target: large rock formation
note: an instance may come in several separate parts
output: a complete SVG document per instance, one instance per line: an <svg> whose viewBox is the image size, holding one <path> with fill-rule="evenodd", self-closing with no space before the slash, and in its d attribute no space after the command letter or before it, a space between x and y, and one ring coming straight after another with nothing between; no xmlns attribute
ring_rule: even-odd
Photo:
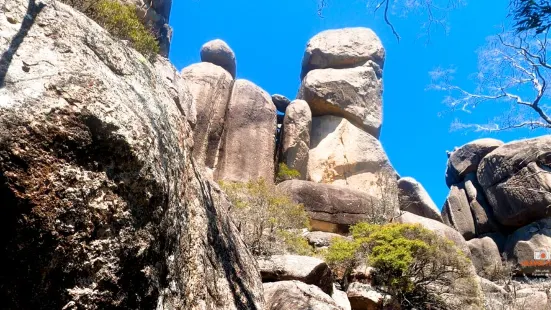
<svg viewBox="0 0 551 310"><path fill-rule="evenodd" d="M388 219L397 213L397 205L387 204L372 196L364 192L345 187L297 180L290 180L278 184L278 188L289 195L295 203L302 203L309 214L312 221L312 229L331 232L343 232L347 231L349 225L369 219L381 218L388 217Z"/></svg>
<svg viewBox="0 0 551 310"><path fill-rule="evenodd" d="M511 227L520 227L534 221L550 216L549 209L551 202L551 176L550 172L551 160L551 134L537 138L511 142L499 147L483 158L478 169L477 176L497 220L503 225Z"/></svg>
<svg viewBox="0 0 551 310"><path fill-rule="evenodd" d="M264 286L264 297L266 301L266 310L296 310L300 309L317 310L342 310L332 298L316 286L307 284L297 281L279 281L281 282L265 283Z"/></svg>
<svg viewBox="0 0 551 310"><path fill-rule="evenodd" d="M421 216L442 222L443 220L438 208L424 188L421 183L410 177L402 177L398 181L400 209Z"/></svg>
<svg viewBox="0 0 551 310"><path fill-rule="evenodd" d="M535 255L537 251L547 251L543 253L549 254L549 249L551 249L551 218L545 218L518 229L509 236L505 246L505 250L507 257L514 265L519 273L524 274L531 275L539 269L548 268L549 257L545 257L542 259L535 259Z"/></svg>
<svg viewBox="0 0 551 310"><path fill-rule="evenodd" d="M40 4L24 0L5 0L0 5L0 50L4 51L0 65L0 81L6 86L0 89L0 231L0 300L6 309L263 309L262 287L258 267L226 214L227 206L219 205L216 191L201 175L200 168L191 163L191 130L164 78L136 52L114 39L94 22L62 3L47 0Z"/></svg>
<svg viewBox="0 0 551 310"><path fill-rule="evenodd" d="M384 63L385 51L380 40L372 30L367 28L355 27L357 28L348 28L328 30L319 33L309 40L302 62L302 69L301 78L313 69L338 68L349 68L363 65L368 61L372 61L382 68Z"/></svg>
<svg viewBox="0 0 551 310"><path fill-rule="evenodd" d="M275 137L277 124L276 115L276 109L268 93L249 81L243 80L235 80L230 100L226 114L225 129L217 167L215 174L216 180L238 181L242 182L262 178L272 183L274 177L274 165Z"/></svg>
<svg viewBox="0 0 551 310"><path fill-rule="evenodd" d="M393 183L388 185L392 187L397 199L396 180L395 173L380 142L372 136L345 119L335 116L313 117L310 144L311 149L309 153L308 166L308 179L315 182L340 185L368 192L372 195L381 197L382 193L382 187L377 185L378 182Z"/></svg>
<svg viewBox="0 0 551 310"><path fill-rule="evenodd" d="M344 117L378 139L380 133L380 129L382 122L382 73L379 68L371 62L362 66L348 69L332 69L314 70L308 73L303 80L299 93L299 98L308 102L311 108L313 116L334 115Z"/></svg>
<svg viewBox="0 0 551 310"><path fill-rule="evenodd" d="M467 241L471 254L471 258L474 265L476 269L478 274L482 276L489 276L501 272L502 266L501 254L498 247L492 238L488 237L481 238L477 238Z"/></svg>
<svg viewBox="0 0 551 310"><path fill-rule="evenodd" d="M281 152L281 156L280 161L284 163L290 168L295 169L301 173L301 179L305 179L307 175L307 168L309 156L310 142L310 135L312 120L311 112L307 102L300 100L294 100L286 109L285 117L283 123L283 128Z"/></svg>
<svg viewBox="0 0 551 310"><path fill-rule="evenodd" d="M464 184L461 184L461 186L453 185L442 209L442 215L444 223L460 232L466 240L473 239L476 235L475 226L468 199L464 188Z"/></svg>
<svg viewBox="0 0 551 310"><path fill-rule="evenodd" d="M191 64L180 72L184 83L189 88L193 98L193 105L196 110L197 119L194 131L194 141L193 156L197 164L208 167L212 169L216 167L222 135L224 128L225 116L233 84L233 80L230 74L220 67L210 63L205 63Z"/></svg>

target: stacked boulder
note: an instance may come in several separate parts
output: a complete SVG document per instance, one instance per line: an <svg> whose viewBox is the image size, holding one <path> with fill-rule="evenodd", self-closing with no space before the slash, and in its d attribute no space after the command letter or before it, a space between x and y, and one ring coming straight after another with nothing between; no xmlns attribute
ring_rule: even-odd
<svg viewBox="0 0 551 310"><path fill-rule="evenodd" d="M279 185L297 201L304 204L312 219L314 229L332 232L346 230L346 226L365 219L368 212L383 212L379 210L369 210L370 206L382 200L397 201L396 175L381 144L378 139L382 123L382 70L385 52L381 42L372 30L365 28L346 28L321 32L308 41L302 64L301 85L296 99L287 106L283 127L281 154L280 160L300 172L302 181L287 181Z"/></svg>
<svg viewBox="0 0 551 310"><path fill-rule="evenodd" d="M220 40L212 40L201 47L201 63L193 64L183 69L181 73L183 81L191 91L196 115L196 122L194 130L194 140L193 157L198 164L207 168L213 178L217 180L236 181L245 181L261 178L271 182L274 178L274 159L276 125L276 109L269 94L251 82L241 79L235 80L236 70L235 54L227 44Z"/></svg>

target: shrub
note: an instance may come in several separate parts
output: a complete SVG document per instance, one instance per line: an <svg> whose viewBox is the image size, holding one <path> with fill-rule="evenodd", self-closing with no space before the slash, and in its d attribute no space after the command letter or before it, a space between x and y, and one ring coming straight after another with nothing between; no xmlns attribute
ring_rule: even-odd
<svg viewBox="0 0 551 310"><path fill-rule="evenodd" d="M343 275L345 279L355 267L364 262L375 269L372 275L373 284L383 292L391 296L391 303L408 309L417 308L448 309L441 296L449 290L453 290L455 283L460 279L474 280L470 275L470 260L450 241L442 238L419 225L394 223L383 225L364 223L359 223L351 227L352 241L344 239L338 239L333 242L326 253L326 260L336 270L344 271Z"/></svg>
<svg viewBox="0 0 551 310"><path fill-rule="evenodd" d="M244 183L230 182L220 182L221 187L227 194L233 206L230 210L231 217L238 227L247 245L254 255L265 255L285 253L308 254L311 249L306 240L300 234L302 229L308 227L308 217L303 205L294 203L273 185L261 180Z"/></svg>
<svg viewBox="0 0 551 310"><path fill-rule="evenodd" d="M80 0L63 0L68 4L74 7L84 13L89 17L94 20L111 34L120 39L129 40L134 48L148 58L151 59L159 53L159 46L156 38L153 33L138 16L135 5L129 4L124 4L114 0L102 0L98 1Z"/></svg>
<svg viewBox="0 0 551 310"><path fill-rule="evenodd" d="M279 183L288 180L294 179L298 179L301 177L301 173L298 170L288 167L288 165L284 163L280 163L279 166L278 172L276 178L276 182Z"/></svg>

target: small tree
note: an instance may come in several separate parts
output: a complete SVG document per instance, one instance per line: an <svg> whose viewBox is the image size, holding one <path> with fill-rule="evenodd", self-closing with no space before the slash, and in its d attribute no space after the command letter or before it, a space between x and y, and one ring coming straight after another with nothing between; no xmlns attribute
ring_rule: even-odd
<svg viewBox="0 0 551 310"><path fill-rule="evenodd" d="M326 254L326 260L334 268L344 270L346 275L355 267L364 262L375 269L371 276L374 285L382 292L391 296L391 303L407 309L415 308L424 309L450 309L443 298L445 293L452 293L457 281L461 280L474 281L470 272L471 261L450 241L442 238L419 225L394 223L383 225L378 225L366 223L359 223L351 227L353 240L338 239L333 242ZM476 287L473 281L472 287Z"/></svg>
<svg viewBox="0 0 551 310"><path fill-rule="evenodd" d="M305 255L309 254L312 250L305 238L300 235L303 229L308 227L308 216L302 204L295 204L285 195L278 190L274 185L261 180L244 183L230 182L221 182L221 187L227 194L234 207L230 208L230 215L238 227L247 245L254 255L266 255L283 253L287 252Z"/></svg>
<svg viewBox="0 0 551 310"><path fill-rule="evenodd" d="M276 182L279 183L287 180L298 179L301 177L301 173L298 170L288 167L288 165L284 163L280 163L278 166L278 172L276 178Z"/></svg>

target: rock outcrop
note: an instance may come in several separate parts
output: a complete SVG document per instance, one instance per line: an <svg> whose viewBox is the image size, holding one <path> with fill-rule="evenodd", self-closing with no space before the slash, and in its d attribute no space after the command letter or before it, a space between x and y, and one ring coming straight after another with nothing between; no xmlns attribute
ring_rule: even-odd
<svg viewBox="0 0 551 310"><path fill-rule="evenodd" d="M551 161L551 134L537 138L510 142L498 148L483 158L478 169L477 177L497 220L503 225L516 228L551 215L548 207L551 203L551 175L550 171Z"/></svg>
<svg viewBox="0 0 551 310"><path fill-rule="evenodd" d="M165 79L139 54L111 36L88 18L59 2L45 0L41 3L23 0L5 0L0 5L0 50L4 51L0 68L0 140L0 186L1 216L0 298L3 307L10 309L263 309L262 287L258 267L226 213L227 205L221 205L211 184L203 179L199 167L191 163L192 136L190 127ZM7 22L7 12L23 24Z"/></svg>
<svg viewBox="0 0 551 310"><path fill-rule="evenodd" d="M474 265L476 269L478 274L482 276L488 276L499 273L501 271L502 265L501 255L498 247L492 238L488 237L484 237L482 238L477 238L467 241L471 254L471 258Z"/></svg>
<svg viewBox="0 0 551 310"><path fill-rule="evenodd" d="M190 65L181 71L182 83L188 87L191 93L193 100L193 105L196 110L196 124L194 128L194 141L193 156L197 164L213 169L216 167L220 147L224 128L225 116L233 84L233 80L230 74L220 67L210 63L204 62Z"/></svg>
<svg viewBox="0 0 551 310"><path fill-rule="evenodd" d="M309 158L310 142L310 135L312 120L311 112L307 102L300 100L294 100L286 109L285 117L283 123L282 141L280 162L284 163L290 168L295 169L300 172L301 176L300 179L305 179L307 176L307 167Z"/></svg>
<svg viewBox="0 0 551 310"><path fill-rule="evenodd" d="M330 296L326 294L319 288L313 285L309 285L299 281L279 281L281 282L265 283L264 286L264 297L266 301L266 310L295 310L299 309L320 310L342 310Z"/></svg>
<svg viewBox="0 0 551 310"><path fill-rule="evenodd" d="M545 218L518 229L510 235L509 235L505 245L505 253L507 254L507 258L513 263L519 273L530 275L542 268L543 264L550 258L535 259L535 255L537 251L544 251L542 252L549 256L549 249L551 249L551 218Z"/></svg>
<svg viewBox="0 0 551 310"><path fill-rule="evenodd" d="M373 217L396 214L398 210L386 210L382 209L387 205L380 204L378 199L364 192L340 186L330 185L298 180L289 180L276 185L279 189L288 194L295 203L302 203L310 216L311 220L312 229L329 232L347 232L348 226Z"/></svg>
<svg viewBox="0 0 551 310"><path fill-rule="evenodd" d="M442 209L442 215L444 223L460 232L466 240L473 239L476 235L475 226L469 202L464 188L464 184L459 185L461 186L453 185Z"/></svg>
<svg viewBox="0 0 551 310"><path fill-rule="evenodd" d="M263 283L280 281L295 280L310 284L315 285L327 294L331 295L333 288L333 275L327 264L323 260L313 257L293 255L274 255L267 257L258 259L258 261Z"/></svg>
<svg viewBox="0 0 551 310"><path fill-rule="evenodd" d="M347 295L351 305L351 310L372 310L381 309L385 300L385 296L370 285L357 282L352 282L347 291Z"/></svg>
<svg viewBox="0 0 551 310"><path fill-rule="evenodd" d="M310 71L303 80L298 97L308 102L311 108L313 116L333 115L343 117L347 119L351 122L376 138L380 136L380 129L382 122L382 73L378 67L371 62L362 66L348 69L327 69Z"/></svg>
<svg viewBox="0 0 551 310"><path fill-rule="evenodd" d="M302 62L302 68L301 79L313 69L338 68L349 68L363 65L368 61L372 61L382 69L385 57L385 51L380 40L372 30L367 28L355 27L357 28L348 28L328 30L319 33L309 40Z"/></svg>
<svg viewBox="0 0 551 310"><path fill-rule="evenodd" d="M269 182L273 182L275 166L274 167L275 137L277 125L276 114L276 109L272 102L271 97L261 88L246 80L236 80L234 84L226 115L225 128L217 166L215 173L215 179L220 180L245 182L251 180L262 178Z"/></svg>
<svg viewBox="0 0 551 310"><path fill-rule="evenodd" d="M308 163L308 179L315 182L339 185L365 191L376 197L381 197L384 190L381 185L387 185L393 188L394 199L398 200L395 173L380 142L372 136L343 118L335 116L313 117L310 141L310 147ZM391 184L376 184L384 181Z"/></svg>
<svg viewBox="0 0 551 310"><path fill-rule="evenodd" d="M405 211L441 222L443 222L442 217L437 207L421 183L410 177L404 177L399 179L397 184L399 191L399 196L400 210Z"/></svg>
<svg viewBox="0 0 551 310"><path fill-rule="evenodd" d="M219 39L215 39L206 43L202 46L200 51L201 61L211 63L221 67L225 70L234 78L236 77L236 59L235 55L233 51L227 44L227 43Z"/></svg>
<svg viewBox="0 0 551 310"><path fill-rule="evenodd" d="M283 113L285 113L287 108L291 102L288 98L282 95L278 94L274 94L273 96L272 94L272 101L276 107L277 110Z"/></svg>

